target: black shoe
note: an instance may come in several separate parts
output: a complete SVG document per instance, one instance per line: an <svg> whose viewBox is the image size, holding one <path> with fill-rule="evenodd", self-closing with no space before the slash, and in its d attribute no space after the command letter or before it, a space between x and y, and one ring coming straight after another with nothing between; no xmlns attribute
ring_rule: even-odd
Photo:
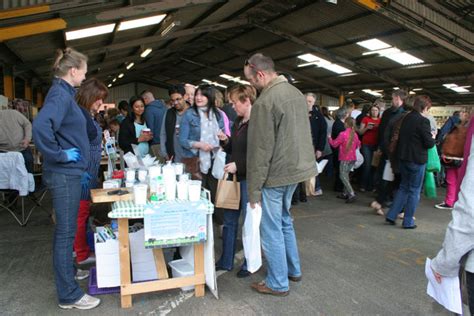
<svg viewBox="0 0 474 316"><path fill-rule="evenodd" d="M298 277L292 276L288 276L288 279L291 281L296 282L300 282L302 280L302 276L296 276Z"/></svg>
<svg viewBox="0 0 474 316"><path fill-rule="evenodd" d="M390 225L395 225L396 224L395 221L392 220L388 218L385 219L386 223L388 223Z"/></svg>
<svg viewBox="0 0 474 316"><path fill-rule="evenodd" d="M291 205L297 205L298 203L298 201L296 200L292 200L291 203Z"/></svg>
<svg viewBox="0 0 474 316"><path fill-rule="evenodd" d="M356 195L351 195L353 196L348 197L345 202L346 203L352 203L356 201L357 199Z"/></svg>
<svg viewBox="0 0 474 316"><path fill-rule="evenodd" d="M304 198L300 198L299 201L303 203L306 203L307 202L307 198L305 196Z"/></svg>
<svg viewBox="0 0 474 316"><path fill-rule="evenodd" d="M238 271L237 276L239 278L244 278L249 276L252 274L249 271L241 269L241 270Z"/></svg>
<svg viewBox="0 0 474 316"><path fill-rule="evenodd" d="M417 227L416 223L415 225L406 227L402 227L405 229L416 229Z"/></svg>
<svg viewBox="0 0 474 316"><path fill-rule="evenodd" d="M341 199L342 199L346 200L348 197L346 194L342 193L340 195L339 193L336 197L336 198Z"/></svg>

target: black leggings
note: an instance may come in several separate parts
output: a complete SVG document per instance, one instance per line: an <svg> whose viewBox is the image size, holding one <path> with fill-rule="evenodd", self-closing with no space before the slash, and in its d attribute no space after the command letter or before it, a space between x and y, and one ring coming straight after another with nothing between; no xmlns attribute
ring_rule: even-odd
<svg viewBox="0 0 474 316"><path fill-rule="evenodd" d="M473 273L466 271L467 290L468 294L468 302L471 315L474 315L474 273Z"/></svg>

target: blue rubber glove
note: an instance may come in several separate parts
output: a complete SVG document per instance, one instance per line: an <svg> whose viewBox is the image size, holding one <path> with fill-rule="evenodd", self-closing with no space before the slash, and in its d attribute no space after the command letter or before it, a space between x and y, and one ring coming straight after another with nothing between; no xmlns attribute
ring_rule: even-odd
<svg viewBox="0 0 474 316"><path fill-rule="evenodd" d="M90 183L91 177L91 176L88 172L84 172L82 175L80 183L81 183L82 191L86 191L89 190Z"/></svg>
<svg viewBox="0 0 474 316"><path fill-rule="evenodd" d="M80 150L77 148L70 148L62 151L65 152L67 157L67 162L77 162L82 159L81 158Z"/></svg>

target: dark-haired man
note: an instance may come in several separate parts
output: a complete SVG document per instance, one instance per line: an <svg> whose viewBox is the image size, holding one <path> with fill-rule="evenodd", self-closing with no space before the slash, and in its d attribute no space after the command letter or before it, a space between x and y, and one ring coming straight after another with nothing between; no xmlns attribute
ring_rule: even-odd
<svg viewBox="0 0 474 316"><path fill-rule="evenodd" d="M252 108L248 132L247 174L249 201L253 209L258 202L262 207L262 217L260 226L262 247L267 261L267 276L265 281L252 284L252 288L260 293L281 296L287 296L289 292L289 280L300 281L302 276L296 238L290 213L291 199L294 191L298 183L307 180L316 175L314 154L306 101L303 94L283 77L275 72L273 59L262 54L255 54L245 62L244 71L246 79L261 93Z"/></svg>
<svg viewBox="0 0 474 316"><path fill-rule="evenodd" d="M184 85L180 84L181 85L172 86L168 91L170 98L171 108L167 110L163 119L163 123L161 128L160 137L161 142L160 151L161 156L168 160L172 160L175 162L181 162L183 155L183 148L179 142L179 133L180 123L183 115L189 107L189 106L185 99L186 91Z"/></svg>

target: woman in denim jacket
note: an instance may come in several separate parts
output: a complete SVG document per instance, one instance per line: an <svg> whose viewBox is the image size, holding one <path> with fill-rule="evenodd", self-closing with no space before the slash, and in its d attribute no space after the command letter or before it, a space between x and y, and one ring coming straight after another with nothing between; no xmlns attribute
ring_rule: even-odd
<svg viewBox="0 0 474 316"><path fill-rule="evenodd" d="M184 115L181 122L179 134L179 142L184 149L182 154L186 158L199 157L200 170L202 174L202 184L204 188L210 190L212 203L214 202L217 186L217 179L214 178L211 171L215 155L220 147L218 136L219 132L224 130L224 122L223 118L215 104L215 88L209 85L200 85L197 90L195 96L194 104Z"/></svg>

